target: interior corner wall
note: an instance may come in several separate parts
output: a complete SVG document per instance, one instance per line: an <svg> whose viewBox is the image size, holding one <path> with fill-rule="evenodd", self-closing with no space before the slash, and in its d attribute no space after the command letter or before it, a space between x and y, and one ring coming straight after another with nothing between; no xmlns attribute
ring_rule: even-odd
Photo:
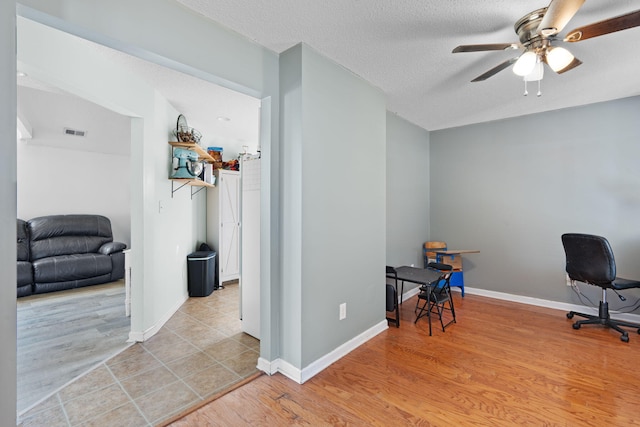
<svg viewBox="0 0 640 427"><path fill-rule="evenodd" d="M283 328L291 327L290 334L299 334L299 343L285 339L291 346L283 351L283 359L299 368L304 368L384 320L384 293L380 291L384 283L385 242L386 121L385 97L380 91L349 71L325 58L308 46L300 44L281 54L281 100L283 147L283 279ZM339 321L339 307L344 302L347 306L347 318ZM288 319L301 324L300 330L287 324Z"/></svg>
<svg viewBox="0 0 640 427"><path fill-rule="evenodd" d="M640 169L636 166L640 153L640 96L480 124L431 132L431 239L446 241L451 248L481 250L464 258L465 286L561 302L582 304L565 283L565 257L560 236L567 231L605 236L612 244L620 277L640 278L640 228L637 223L640 216ZM599 288L586 285L585 292L594 292L595 301L599 300ZM612 309L622 304L611 299Z"/></svg>
<svg viewBox="0 0 640 427"><path fill-rule="evenodd" d="M422 246L425 241L429 240L429 211L430 181L429 172L430 168L429 155L430 144L428 131L401 118L391 112L387 112L386 203L387 220L386 237L386 257L387 265L393 266L408 265L423 266Z"/></svg>
<svg viewBox="0 0 640 427"><path fill-rule="evenodd" d="M11 1L0 1L0 61L3 65L0 70L0 132L3 136L0 143L1 154L0 159L0 229L0 272L2 270L0 292L0 341L2 345L0 352L0 426L16 426L17 385L16 354L16 251L16 228L15 224L17 200L16 195L16 145L13 136L17 134L16 123L16 45L15 30L16 24L15 3Z"/></svg>

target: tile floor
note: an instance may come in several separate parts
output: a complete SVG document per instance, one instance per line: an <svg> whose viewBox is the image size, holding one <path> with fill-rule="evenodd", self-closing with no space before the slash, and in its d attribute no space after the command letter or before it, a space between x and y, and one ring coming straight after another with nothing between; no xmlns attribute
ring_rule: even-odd
<svg viewBox="0 0 640 427"><path fill-rule="evenodd" d="M125 316L125 288L124 279L119 281L56 292L20 297L17 301L17 412L20 414L68 383L105 360L121 352L131 344L126 342L131 328L130 318Z"/></svg>
<svg viewBox="0 0 640 427"><path fill-rule="evenodd" d="M259 341L242 332L237 315L239 309L238 284L233 283L213 292L209 297L189 299L155 336L143 343L136 343L60 390L22 416L19 426L73 427L78 426L151 426L156 425L257 372L256 366L259 355Z"/></svg>

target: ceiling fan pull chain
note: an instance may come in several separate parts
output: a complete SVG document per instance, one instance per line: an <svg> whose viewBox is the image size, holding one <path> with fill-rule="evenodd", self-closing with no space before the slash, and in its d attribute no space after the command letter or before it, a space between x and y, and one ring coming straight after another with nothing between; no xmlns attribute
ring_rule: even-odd
<svg viewBox="0 0 640 427"><path fill-rule="evenodd" d="M542 95L541 90L541 80L538 80L538 88L537 97L540 97Z"/></svg>
<svg viewBox="0 0 640 427"><path fill-rule="evenodd" d="M526 79L522 79L524 80L524 94L522 95L527 96L528 94L527 85L527 81Z"/></svg>

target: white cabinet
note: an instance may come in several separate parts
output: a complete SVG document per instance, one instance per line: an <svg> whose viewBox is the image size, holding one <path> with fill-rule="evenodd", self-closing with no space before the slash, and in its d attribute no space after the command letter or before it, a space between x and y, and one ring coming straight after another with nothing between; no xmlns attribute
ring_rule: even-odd
<svg viewBox="0 0 640 427"><path fill-rule="evenodd" d="M213 246L217 253L218 263L218 275L220 284L226 281L239 279L240 263L240 173L236 171L216 170L216 187L207 189L207 242Z"/></svg>
<svg viewBox="0 0 640 427"><path fill-rule="evenodd" d="M241 219L242 217L241 250L242 257L240 286L241 294L241 326L244 332L260 340L260 222L261 218L260 195L261 188L260 175L260 158L241 158L242 187L241 204L242 208Z"/></svg>

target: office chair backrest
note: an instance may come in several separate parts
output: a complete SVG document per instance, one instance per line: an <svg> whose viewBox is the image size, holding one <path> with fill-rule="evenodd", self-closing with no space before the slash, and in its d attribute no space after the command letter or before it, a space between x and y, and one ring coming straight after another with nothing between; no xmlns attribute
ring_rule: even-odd
<svg viewBox="0 0 640 427"><path fill-rule="evenodd" d="M562 241L566 256L566 271L570 279L603 287L610 287L616 276L616 267L613 252L606 238L599 236L584 234L568 233L562 235Z"/></svg>

